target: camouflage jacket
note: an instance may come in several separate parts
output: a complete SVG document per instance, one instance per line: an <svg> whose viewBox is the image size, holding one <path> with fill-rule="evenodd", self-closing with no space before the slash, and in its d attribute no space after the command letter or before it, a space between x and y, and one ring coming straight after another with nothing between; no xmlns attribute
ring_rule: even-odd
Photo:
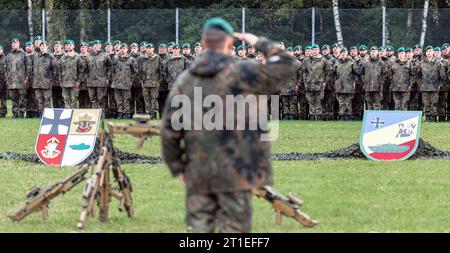
<svg viewBox="0 0 450 253"><path fill-rule="evenodd" d="M186 58L187 62L187 68L188 68L194 63L195 59L195 57L191 55L188 56L182 55Z"/></svg>
<svg viewBox="0 0 450 253"><path fill-rule="evenodd" d="M136 62L134 58L130 56L122 57L118 56L113 63L112 72L112 81L111 88L116 89L123 89L127 90L131 89L133 83L133 79L137 72L137 66Z"/></svg>
<svg viewBox="0 0 450 253"><path fill-rule="evenodd" d="M86 67L85 62L79 55L75 53L72 57L66 54L62 57L61 62L61 69L62 87L67 88L73 88L77 82L81 82L81 78L80 78Z"/></svg>
<svg viewBox="0 0 450 253"><path fill-rule="evenodd" d="M412 66L412 70L411 83L412 83L411 87L411 91L418 91L419 83L420 83L420 79L418 76L418 68L420 64L420 61L416 58L412 58L411 61Z"/></svg>
<svg viewBox="0 0 450 253"><path fill-rule="evenodd" d="M137 87L141 88L142 86L142 80L140 76L138 75L134 75L132 82L133 83L132 87ZM130 54L131 57L134 58L135 62L136 63L140 62L140 60L143 56L139 53L135 54Z"/></svg>
<svg viewBox="0 0 450 253"><path fill-rule="evenodd" d="M88 64L89 62L89 54L84 55L80 54L79 55L80 59L82 62L83 68L81 72L79 74L80 88L86 88L87 86L87 82L89 74Z"/></svg>
<svg viewBox="0 0 450 253"><path fill-rule="evenodd" d="M162 61L161 59L158 55L154 54L153 55L149 57L145 56L142 57L138 63L138 73L142 82L142 87L157 87L157 86L160 81L161 77Z"/></svg>
<svg viewBox="0 0 450 253"><path fill-rule="evenodd" d="M185 173L187 181L187 194L219 192L230 192L243 189L252 189L273 183L271 161L270 142L261 141L261 133L268 133L256 123L257 119L248 115L234 115L234 122L239 119L244 120L246 124L257 124L256 130L204 130L191 130L187 129L175 130L171 123L171 118L179 108L170 106L175 96L182 94L193 100L194 96L194 87L202 89L201 99L213 93L225 105L225 99L227 95L234 97L238 95L247 96L253 94L271 94L279 89L278 84L286 84L295 72L294 58L290 56L269 40L262 38L255 45L256 49L264 54L268 59L267 64L259 64L253 61L234 62L231 56L207 51L200 56L189 70L182 73L175 83L168 97L161 122L161 131L162 153L164 159L173 175ZM256 107L260 107L265 104L256 103L249 108L250 112ZM219 110L223 110L225 116L225 106L216 105ZM194 111L194 102L189 107ZM187 124L194 124L189 118ZM224 128L226 123L220 126Z"/></svg>
<svg viewBox="0 0 450 253"><path fill-rule="evenodd" d="M378 58L372 59L374 58L369 58L368 60L363 62L360 69L361 73L361 78L363 82L365 91L368 92L378 92L382 91L382 86L385 79L386 73L386 66L384 62Z"/></svg>
<svg viewBox="0 0 450 253"><path fill-rule="evenodd" d="M388 73L391 80L390 90L394 92L408 92L411 85L412 85L413 67L411 62L407 60L403 61L397 60L391 61L388 65Z"/></svg>
<svg viewBox="0 0 450 253"><path fill-rule="evenodd" d="M328 74L330 70L330 66L327 64L327 60L321 56L316 57L310 57L305 60L302 71L303 76L303 80L305 83L305 92L312 91L319 91L323 90L323 85L327 80Z"/></svg>
<svg viewBox="0 0 450 253"><path fill-rule="evenodd" d="M48 53L43 54L41 53L36 53L31 56L31 63L32 67L31 72L32 84L32 88L37 89L51 89L52 85L53 77L57 69L56 68L55 60L54 56Z"/></svg>
<svg viewBox="0 0 450 253"><path fill-rule="evenodd" d="M430 61L425 57L420 63L418 67L418 76L420 79L420 88L419 86L420 91L438 91L439 86L443 85L446 79L444 66L439 62L433 59Z"/></svg>
<svg viewBox="0 0 450 253"><path fill-rule="evenodd" d="M450 91L450 78L449 74L450 72L449 67L450 69L450 65L449 61L443 58L442 58L438 61L442 64L445 78L445 82L441 85L441 87L440 91Z"/></svg>
<svg viewBox="0 0 450 253"><path fill-rule="evenodd" d="M350 94L354 92L353 86L355 82L356 78L356 69L357 67L355 62L350 58L345 59L339 59L335 62L334 66L335 88L335 92L338 93Z"/></svg>
<svg viewBox="0 0 450 253"><path fill-rule="evenodd" d="M5 61L6 73L7 89L23 89L27 88L26 86L26 82L31 72L31 65L30 58L21 49L17 51L12 51L6 56Z"/></svg>
<svg viewBox="0 0 450 253"><path fill-rule="evenodd" d="M176 80L176 79L180 73L187 69L188 65L187 59L183 56L179 56L181 57L175 57L168 60L164 66L164 69L162 73L162 79L163 79L167 82L169 90L173 88L173 85Z"/></svg>
<svg viewBox="0 0 450 253"><path fill-rule="evenodd" d="M109 71L111 71L112 61L109 55L101 52L93 53L88 59L88 71L89 73L87 85L89 87L107 87L107 82L109 75L110 77Z"/></svg>
<svg viewBox="0 0 450 253"><path fill-rule="evenodd" d="M329 65L329 70L327 74L327 79L326 90L333 90L334 88L333 83L334 85L334 72L333 67L336 61L336 60L331 54L327 54L329 55L323 56L327 61L328 67Z"/></svg>
<svg viewBox="0 0 450 253"><path fill-rule="evenodd" d="M61 77L61 60L64 55L64 53L59 54L53 53L52 56L54 57L55 63L55 69L52 82L52 86L55 87L60 87L61 85L62 80Z"/></svg>
<svg viewBox="0 0 450 253"><path fill-rule="evenodd" d="M295 63L297 71L296 70L296 74L291 77L286 86L281 87L280 91L280 95L286 95L291 96L296 95L296 91L295 89L299 87L301 82L301 63L297 60L295 58Z"/></svg>
<svg viewBox="0 0 450 253"><path fill-rule="evenodd" d="M3 55L0 55L0 88L1 90L6 89L6 70L5 55L1 54Z"/></svg>

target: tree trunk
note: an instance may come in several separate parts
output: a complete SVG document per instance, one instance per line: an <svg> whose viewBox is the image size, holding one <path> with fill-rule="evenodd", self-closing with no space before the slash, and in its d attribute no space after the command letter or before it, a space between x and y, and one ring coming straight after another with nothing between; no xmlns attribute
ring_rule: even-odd
<svg viewBox="0 0 450 253"><path fill-rule="evenodd" d="M45 14L46 20L46 28L47 32L46 39L48 41L52 41L54 40L52 34L53 30L52 32L53 24L50 22L52 22L53 6L53 0L46 0L45 2L45 6L46 16Z"/></svg>
<svg viewBox="0 0 450 253"><path fill-rule="evenodd" d="M30 40L33 40L34 35L33 28L33 7L32 0L28 0L27 2L28 6L28 22L29 34Z"/></svg>
<svg viewBox="0 0 450 253"><path fill-rule="evenodd" d="M427 27L427 19L429 7L429 0L425 0L424 3L423 13L422 22L422 27L420 41L420 46L423 48L425 40L425 38Z"/></svg>
<svg viewBox="0 0 450 253"><path fill-rule="evenodd" d="M343 39L341 27L340 20L338 2L338 0L333 0L332 2L333 6L333 10L335 26L337 38L337 41L340 46L343 46Z"/></svg>

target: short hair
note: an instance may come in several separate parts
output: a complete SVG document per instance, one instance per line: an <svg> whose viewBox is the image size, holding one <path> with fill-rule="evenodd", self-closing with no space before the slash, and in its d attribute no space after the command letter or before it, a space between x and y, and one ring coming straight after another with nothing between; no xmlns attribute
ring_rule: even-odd
<svg viewBox="0 0 450 253"><path fill-rule="evenodd" d="M226 32L219 29L211 28L204 30L202 34L202 39L205 45L205 47L211 50L219 50L223 48L225 46L226 40L229 36Z"/></svg>

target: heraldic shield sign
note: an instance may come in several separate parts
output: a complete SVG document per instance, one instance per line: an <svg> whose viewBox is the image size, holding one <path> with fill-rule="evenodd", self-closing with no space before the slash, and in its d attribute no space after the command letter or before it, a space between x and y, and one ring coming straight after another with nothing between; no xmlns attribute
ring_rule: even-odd
<svg viewBox="0 0 450 253"><path fill-rule="evenodd" d="M95 144L100 123L101 109L61 109L45 108L43 114L35 148L37 155L44 164L62 166L74 166L79 164L89 157L94 149Z"/></svg>
<svg viewBox="0 0 450 253"><path fill-rule="evenodd" d="M404 160L413 155L417 148L419 141L421 125L422 111L368 111L365 111L360 138L360 149L365 155L367 157L372 160Z"/></svg>

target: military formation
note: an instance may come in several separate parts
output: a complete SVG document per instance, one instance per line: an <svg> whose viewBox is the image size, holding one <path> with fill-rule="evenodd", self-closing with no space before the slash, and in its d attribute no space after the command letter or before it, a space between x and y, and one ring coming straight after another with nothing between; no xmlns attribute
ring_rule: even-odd
<svg viewBox="0 0 450 253"><path fill-rule="evenodd" d="M11 50L6 56L0 45L0 117L5 117L7 112L6 101L8 95L12 100L12 114L14 118L28 118L41 117L44 107L65 108L102 108L106 118L128 119L135 113L146 113L154 119L161 115L164 102L177 77L193 63L203 50L199 42L195 43L192 52L190 43L186 43L181 46L173 42L159 44L157 48L151 43L145 42L128 44L118 41L103 43L99 40L79 43L79 52L75 52L76 46L74 40L54 41L51 45L38 36L32 41L26 42L24 51L18 38L11 41ZM440 47L427 46L424 53L418 44L412 48L399 47L396 51L392 46L382 47L353 46L348 49L337 44L320 46L316 44L305 46L285 47L283 42L278 45L296 60L297 71L288 84L272 95L280 95L281 119L288 120L302 119L309 120L361 120L364 109L375 110L423 110L427 121L450 121L450 88L449 67L450 47L447 42ZM265 59L262 53L255 50L254 46L242 44L231 48L229 53L236 62L249 60L265 64Z"/></svg>

